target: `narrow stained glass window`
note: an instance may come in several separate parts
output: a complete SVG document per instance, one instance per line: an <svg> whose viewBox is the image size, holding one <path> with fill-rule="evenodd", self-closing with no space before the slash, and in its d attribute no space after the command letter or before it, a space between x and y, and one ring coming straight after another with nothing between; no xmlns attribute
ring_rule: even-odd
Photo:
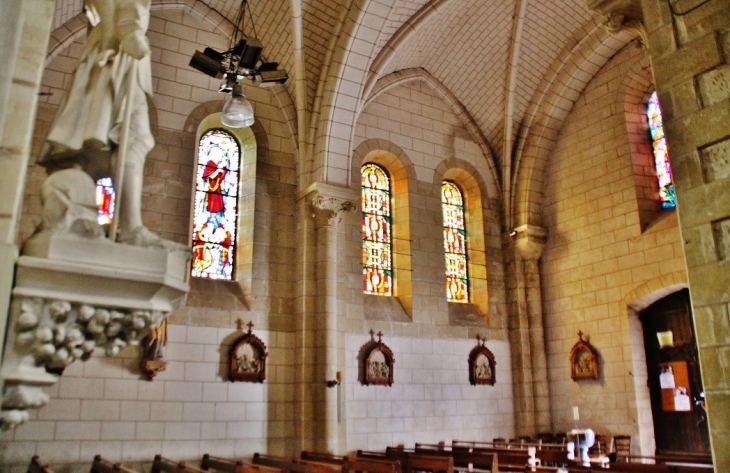
<svg viewBox="0 0 730 473"><path fill-rule="evenodd" d="M364 165L361 170L362 204L363 213L362 228L363 246L362 250L363 264L363 293L370 294L388 296L392 295L391 235L390 188L389 178L383 168L375 164L370 163Z"/></svg>
<svg viewBox="0 0 730 473"><path fill-rule="evenodd" d="M212 129L204 133L199 140L194 208L192 245L193 247L192 276L216 279L232 280L235 266L235 249L238 220L238 197L240 158L240 147L236 139L223 129Z"/></svg>
<svg viewBox="0 0 730 473"><path fill-rule="evenodd" d="M98 180L96 184L97 219L100 225L107 225L111 223L114 217L115 201L115 195L112 180L109 176Z"/></svg>
<svg viewBox="0 0 730 473"><path fill-rule="evenodd" d="M652 141L656 172L657 172L660 201L663 208L671 208L676 207L676 200L672 175L668 154L667 146L664 134L662 117L657 93L653 92L647 105L647 114Z"/></svg>
<svg viewBox="0 0 730 473"><path fill-rule="evenodd" d="M443 181L441 186L445 260L446 286L446 294L448 302L456 302L465 303L469 301L468 290L467 261L466 250L466 234L464 216L464 208L462 192L453 182Z"/></svg>

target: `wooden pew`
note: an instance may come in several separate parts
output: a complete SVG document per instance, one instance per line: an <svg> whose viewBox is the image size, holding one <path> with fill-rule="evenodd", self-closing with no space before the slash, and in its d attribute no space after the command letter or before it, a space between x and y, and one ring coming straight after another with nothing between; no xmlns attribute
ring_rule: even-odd
<svg viewBox="0 0 730 473"><path fill-rule="evenodd" d="M415 452L419 454L452 457L454 468L462 470L465 469L492 470L495 463L493 454L483 453L481 452L477 453L466 450L453 450L447 447L440 445L416 444ZM390 446L385 452L390 452ZM519 466L523 468L524 464ZM513 470L517 472L522 470Z"/></svg>
<svg viewBox="0 0 730 473"><path fill-rule="evenodd" d="M453 456L454 467L459 468L492 469L493 458L496 454L498 457L498 462L500 470L507 471L523 471L527 464L528 454L527 449L505 448L486 448L468 451L469 449L456 448L456 449L441 445L425 444L416 443L415 450L418 453L445 455Z"/></svg>
<svg viewBox="0 0 730 473"><path fill-rule="evenodd" d="M195 467L188 466L183 462L177 462L164 458L158 454L154 459L151 470L151 473L204 473L204 471Z"/></svg>
<svg viewBox="0 0 730 473"><path fill-rule="evenodd" d="M282 471L287 472L291 471L292 459L277 456L262 454L258 453L254 454L252 461L253 464L258 465L281 469Z"/></svg>
<svg viewBox="0 0 730 473"><path fill-rule="evenodd" d="M391 459L377 459L358 457L351 458L349 457L345 457L342 467L342 473L348 473L355 472L359 473L363 472L372 473L397 473L402 470L402 465L399 460Z"/></svg>
<svg viewBox="0 0 730 473"><path fill-rule="evenodd" d="M91 468L90 473L138 473L134 470L130 469L123 466L119 463L113 463L109 461L104 459L101 455L96 455L93 460Z"/></svg>
<svg viewBox="0 0 730 473"><path fill-rule="evenodd" d="M238 460L231 460L212 456L206 453L203 456L201 463L201 469L205 471L212 470L223 473L240 473L240 472L245 462Z"/></svg>
<svg viewBox="0 0 730 473"><path fill-rule="evenodd" d="M53 473L53 471L45 464L41 462L38 455L34 455L31 460L28 467L28 473Z"/></svg>
<svg viewBox="0 0 730 473"><path fill-rule="evenodd" d="M342 473L343 469L343 465L332 463L315 462L315 461L293 459L291 465L291 473Z"/></svg>
<svg viewBox="0 0 730 473"><path fill-rule="evenodd" d="M284 470L277 468L269 467L260 465L256 465L251 463L243 463L243 465L238 467L235 473L284 473Z"/></svg>
<svg viewBox="0 0 730 473"><path fill-rule="evenodd" d="M309 461L321 463L327 463L336 464L341 466L344 462L344 457L332 454L308 451L302 451L300 455L300 459L305 461Z"/></svg>
<svg viewBox="0 0 730 473"><path fill-rule="evenodd" d="M453 457L444 456L415 455L409 455L405 463L404 462L405 473L425 472L432 473L453 473L454 470Z"/></svg>

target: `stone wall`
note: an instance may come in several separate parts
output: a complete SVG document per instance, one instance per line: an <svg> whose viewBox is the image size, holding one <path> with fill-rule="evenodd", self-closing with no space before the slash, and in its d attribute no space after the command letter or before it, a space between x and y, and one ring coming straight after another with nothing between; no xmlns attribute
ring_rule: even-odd
<svg viewBox="0 0 730 473"><path fill-rule="evenodd" d="M541 260L545 319L553 426L556 431L565 431L573 426L571 406L579 406L581 426L588 426L600 433L641 435L641 442L635 441L637 453L653 454L653 433L645 370L641 326L626 297L631 293L646 296L686 282L683 253L675 209L656 212L655 220L647 223L644 208L646 186L641 184L647 162L651 163L651 151L646 119L631 111L642 110L651 89L646 51L632 43L612 58L590 82L568 116L546 171L545 220L548 231L548 243ZM599 352L599 379L576 382L571 379L569 356L581 330ZM643 133L635 131L637 122Z"/></svg>
<svg viewBox="0 0 730 473"><path fill-rule="evenodd" d="M730 470L730 348L730 320L728 314L729 294L727 290L729 279L728 265L730 198L728 179L730 175L728 129L730 118L730 8L726 2L675 3L671 5L642 0L643 17L649 34L649 49L660 100L667 105L665 130L675 172L676 191L690 285L690 290L708 411L710 434L716 471Z"/></svg>
<svg viewBox="0 0 730 473"><path fill-rule="evenodd" d="M514 414L509 343L502 341L491 341L486 344L497 360L495 385L470 385L467 367L468 355L476 342L462 339L426 339L414 337L384 337L383 342L395 352L394 376L395 384L391 386L364 386L357 380L361 377L358 355L362 346L371 340L368 334L349 334L347 338L347 357L345 394L348 400L346 413L349 445L370 450L382 450L388 446L403 445L410 448L416 443L450 443L452 439L475 439L510 438L514 436Z"/></svg>
<svg viewBox="0 0 730 473"><path fill-rule="evenodd" d="M32 420L16 429L1 434L3 471L15 464L22 472L32 456L37 454L56 471L87 472L94 455L99 454L139 471L147 471L154 455L161 454L171 459L188 460L195 466L204 453L228 457L251 457L256 451L267 451L273 454L292 455L294 370L293 334L253 329L268 348L267 378L264 383L228 383L228 349L243 332L228 328L170 325L165 353L169 366L151 382L140 378L138 349L130 346L114 358L106 358L100 352L86 362L77 362L66 369L58 383L48 391L52 402L31 414Z"/></svg>

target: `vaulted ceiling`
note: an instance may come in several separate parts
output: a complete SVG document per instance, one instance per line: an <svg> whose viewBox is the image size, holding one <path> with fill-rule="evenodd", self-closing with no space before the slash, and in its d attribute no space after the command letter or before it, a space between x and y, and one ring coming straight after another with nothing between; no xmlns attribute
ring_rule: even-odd
<svg viewBox="0 0 730 473"><path fill-rule="evenodd" d="M602 19L587 8L583 0L248 0L253 22L248 16L244 22L244 34L262 39L265 59L278 62L292 75L297 70L307 78L298 88L291 79L286 86L296 103L305 105L310 112L315 107L318 90L340 87L332 82L343 79L353 82L360 110L370 90L365 83L402 69L422 68L451 91L479 127L498 161L511 152L535 96L546 92L539 89L560 56L572 51ZM242 0L152 0L153 5L183 4L191 8L199 1L235 23ZM54 29L82 12L82 0L58 0ZM297 69L297 51L301 51L301 68ZM363 72L350 76L350 69Z"/></svg>

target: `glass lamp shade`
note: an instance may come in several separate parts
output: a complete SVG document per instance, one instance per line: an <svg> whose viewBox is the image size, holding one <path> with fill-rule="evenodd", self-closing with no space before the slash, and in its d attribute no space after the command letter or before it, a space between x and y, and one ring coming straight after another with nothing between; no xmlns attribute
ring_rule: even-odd
<svg viewBox="0 0 730 473"><path fill-rule="evenodd" d="M254 122L254 113L252 105L246 98L243 92L243 86L240 84L234 84L232 92L232 97L223 108L220 120L225 125L232 128L241 128L251 126Z"/></svg>

